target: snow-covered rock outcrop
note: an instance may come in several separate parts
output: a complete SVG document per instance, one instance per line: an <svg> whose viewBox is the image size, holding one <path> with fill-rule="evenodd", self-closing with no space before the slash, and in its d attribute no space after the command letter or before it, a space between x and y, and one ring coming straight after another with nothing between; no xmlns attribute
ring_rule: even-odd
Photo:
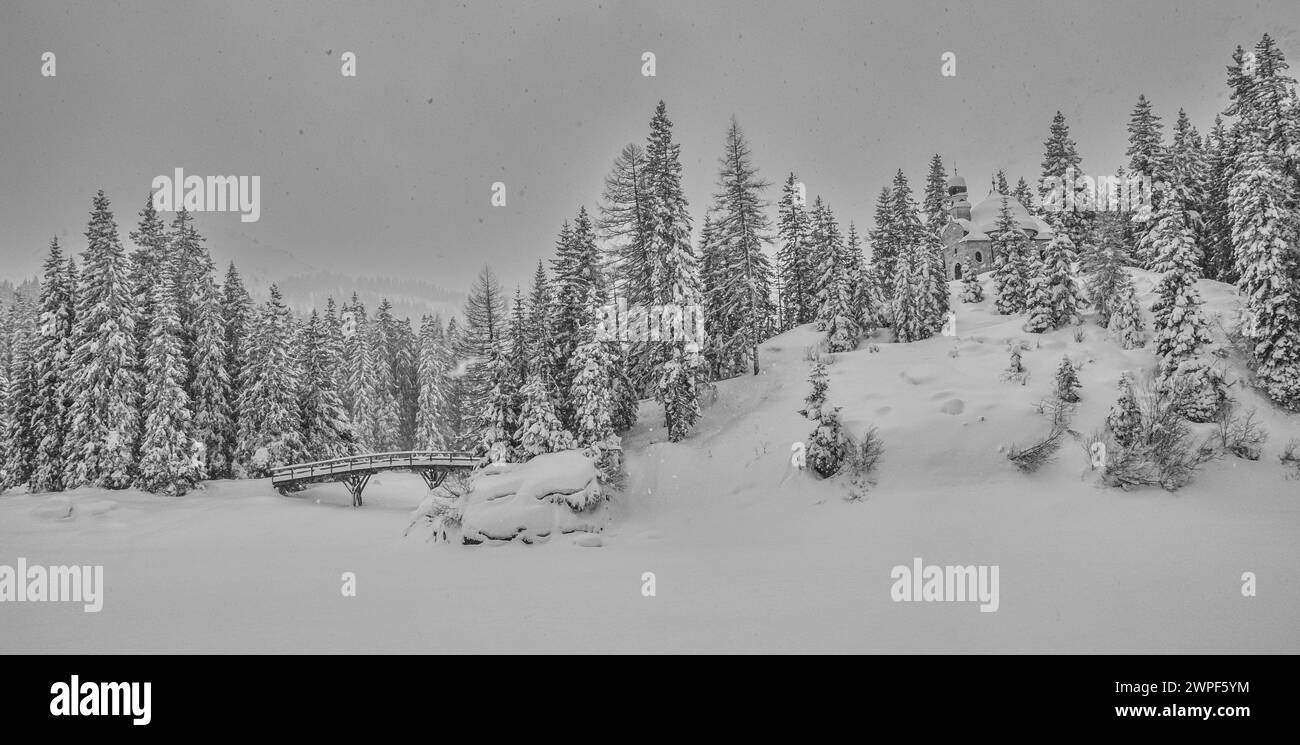
<svg viewBox="0 0 1300 745"><path fill-rule="evenodd" d="M599 473L594 462L579 449L540 455L525 463L498 463L487 466L475 474L468 491L455 499L433 494L417 509L416 518L425 517L432 524L437 538L455 540L455 534L465 544L519 540L528 543L546 540L556 533L599 532L607 522L606 499L598 479Z"/></svg>

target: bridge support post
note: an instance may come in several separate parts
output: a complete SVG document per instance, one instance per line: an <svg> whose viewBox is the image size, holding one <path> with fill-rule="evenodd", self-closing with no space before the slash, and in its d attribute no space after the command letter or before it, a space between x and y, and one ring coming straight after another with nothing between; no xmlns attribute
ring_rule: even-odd
<svg viewBox="0 0 1300 745"><path fill-rule="evenodd" d="M345 484L352 496L352 506L357 507L362 506L362 493L370 477L371 473L362 473L358 474L352 474L345 477L343 483Z"/></svg>
<svg viewBox="0 0 1300 745"><path fill-rule="evenodd" d="M421 476L430 490L435 489L442 484L449 473L450 469L444 468L433 468L419 471Z"/></svg>

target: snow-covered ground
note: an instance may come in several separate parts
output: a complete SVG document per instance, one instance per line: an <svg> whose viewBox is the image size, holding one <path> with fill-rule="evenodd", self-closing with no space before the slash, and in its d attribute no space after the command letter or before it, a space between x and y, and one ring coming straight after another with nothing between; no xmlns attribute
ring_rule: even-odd
<svg viewBox="0 0 1300 745"><path fill-rule="evenodd" d="M1120 372L1151 365L1149 350L1121 351L1091 322L1081 344L1067 330L1046 335L1022 359L1031 374L1025 387L998 380L1008 360L1006 339L1040 339L1018 331L1022 320L991 315L991 301L975 306L957 304L957 337L843 353L829 369L829 404L839 406L850 429L878 426L886 452L866 501L845 502L846 485L790 468L790 446L813 429L797 412L808 390L805 351L819 336L809 328L796 329L763 345L763 374L722 383L696 432L685 442L669 444L648 402L640 426L626 438L629 474L600 547L579 546L567 535L539 545L456 546L402 535L425 491L414 475L384 474L373 479L358 510L341 485L319 485L292 497L277 496L266 481L220 482L178 500L127 491L0 496L0 564L103 564L106 588L103 611L85 614L79 604L7 603L0 607L0 652L1158 652L1300 652L1300 485L1277 461L1281 446L1300 435L1300 419L1271 410L1250 391L1235 391L1246 409L1256 405L1271 436L1258 462L1229 458L1207 465L1194 484L1174 494L1154 489L1128 492L1101 487L1081 446L1067 441L1055 463L1030 476L1016 471L998 448L1038 437L1047 425L1030 403L1049 394L1062 353L1084 360L1076 431L1100 429ZM975 603L893 602L891 569L918 556L927 564L998 565L1001 574L998 612L981 613ZM1228 286L1201 281L1208 313L1230 314L1234 301ZM1240 592L1245 571L1257 575L1257 597ZM1148 306L1153 275L1138 272L1138 288ZM344 572L356 573L356 597L341 594ZM645 572L655 573L655 596L642 596Z"/></svg>

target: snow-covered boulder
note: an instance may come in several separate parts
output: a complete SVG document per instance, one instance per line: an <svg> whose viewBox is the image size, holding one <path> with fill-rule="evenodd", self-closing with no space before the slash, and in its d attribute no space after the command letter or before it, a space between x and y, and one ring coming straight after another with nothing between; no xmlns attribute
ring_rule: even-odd
<svg viewBox="0 0 1300 745"><path fill-rule="evenodd" d="M568 450L537 456L525 463L497 463L488 465L476 473L469 490L451 505L446 499L432 496L426 502L432 508L436 507L442 518L439 524L458 530L461 542L467 544L519 540L529 543L548 540L552 535L579 532L598 533L607 521L605 496L598 479L599 473L594 461L580 450ZM445 528L434 527L445 535Z"/></svg>

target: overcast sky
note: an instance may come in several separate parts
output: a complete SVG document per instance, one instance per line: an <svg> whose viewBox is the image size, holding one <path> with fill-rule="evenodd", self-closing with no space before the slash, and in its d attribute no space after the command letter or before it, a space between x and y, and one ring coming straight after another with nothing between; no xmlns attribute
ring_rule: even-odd
<svg viewBox="0 0 1300 745"><path fill-rule="evenodd" d="M34 274L52 233L80 252L91 198L98 187L109 193L125 240L159 173L258 175L261 180L261 220L243 225L237 213L198 215L197 224L218 259L287 253L314 267L351 274L415 277L460 290L486 261L510 284L526 283L538 258L549 254L560 223L584 204L594 210L608 166L625 142L643 142L656 101L665 99L682 153L691 212L698 222L708 201L728 119L734 113L748 136L761 174L776 183L792 170L844 220L869 228L875 194L900 166L918 186L931 153L940 152L982 195L994 167L1034 180L1054 110L1064 110L1088 172L1110 173L1124 161L1125 123L1139 92L1145 92L1169 124L1182 105L1204 134L1226 102L1224 69L1235 44L1252 45L1268 30L1300 68L1300 2L917 2L468 2L32 2L0 1L0 278ZM491 207L491 183L507 184L507 206ZM942 53L957 55L957 77L940 76ZM357 54L357 77L341 76L341 54ZM41 55L56 53L57 77L41 77ZM657 77L640 75L645 50L657 55Z"/></svg>

